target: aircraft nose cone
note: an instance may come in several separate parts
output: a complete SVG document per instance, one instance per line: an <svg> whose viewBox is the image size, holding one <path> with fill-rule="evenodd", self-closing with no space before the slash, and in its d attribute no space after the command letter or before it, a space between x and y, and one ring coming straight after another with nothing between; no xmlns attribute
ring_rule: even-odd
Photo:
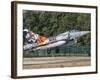
<svg viewBox="0 0 100 80"><path fill-rule="evenodd" d="M81 31L80 35L82 36L83 35L90 33L90 31Z"/></svg>

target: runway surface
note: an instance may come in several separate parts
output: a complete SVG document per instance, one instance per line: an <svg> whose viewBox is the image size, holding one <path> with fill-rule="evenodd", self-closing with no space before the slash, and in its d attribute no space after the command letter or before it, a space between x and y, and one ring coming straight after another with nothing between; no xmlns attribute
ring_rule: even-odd
<svg viewBox="0 0 100 80"><path fill-rule="evenodd" d="M90 57L85 57L87 56L83 57L79 56L81 57L78 56L78 57L73 56L71 57L66 56L68 57L47 57L33 58L24 58L23 61L23 68L26 69L30 69L34 68L32 69L37 68L47 68L62 67L69 67L84 66L90 66L91 64Z"/></svg>

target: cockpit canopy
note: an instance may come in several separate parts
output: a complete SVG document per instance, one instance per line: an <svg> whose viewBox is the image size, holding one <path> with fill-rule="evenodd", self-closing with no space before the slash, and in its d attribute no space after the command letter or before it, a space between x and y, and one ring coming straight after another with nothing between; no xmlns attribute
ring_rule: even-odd
<svg viewBox="0 0 100 80"><path fill-rule="evenodd" d="M78 30L71 30L68 32L81 32Z"/></svg>

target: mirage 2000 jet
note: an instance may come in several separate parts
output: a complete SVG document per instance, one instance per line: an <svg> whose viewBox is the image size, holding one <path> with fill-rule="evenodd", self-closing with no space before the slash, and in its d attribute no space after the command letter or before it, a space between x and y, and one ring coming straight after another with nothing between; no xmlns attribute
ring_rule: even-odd
<svg viewBox="0 0 100 80"><path fill-rule="evenodd" d="M81 31L75 30L67 31L56 36L49 37L47 38L43 36L41 36L38 34L32 32L27 29L24 29L25 39L26 37L27 42L24 44L23 49L24 50L31 50L29 49L33 50L37 50L48 49L58 47L60 46L61 48L61 46L66 44L67 45L71 45L72 43L76 43L77 42L77 38L81 37L91 32L89 31Z"/></svg>

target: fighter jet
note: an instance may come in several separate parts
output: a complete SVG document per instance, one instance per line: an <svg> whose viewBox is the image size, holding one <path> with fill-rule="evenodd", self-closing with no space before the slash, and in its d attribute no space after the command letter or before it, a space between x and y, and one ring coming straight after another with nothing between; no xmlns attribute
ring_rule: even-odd
<svg viewBox="0 0 100 80"><path fill-rule="evenodd" d="M68 31L60 34L56 36L50 37L48 38L48 42L41 45L37 45L37 43L28 43L23 46L23 50L31 50L29 49L34 50L40 50L53 48L57 47L61 46L60 47L65 44L69 46L73 44L71 43L76 43L77 42L77 38L81 37L91 32L89 31L82 31L74 30L70 30L72 31Z"/></svg>

